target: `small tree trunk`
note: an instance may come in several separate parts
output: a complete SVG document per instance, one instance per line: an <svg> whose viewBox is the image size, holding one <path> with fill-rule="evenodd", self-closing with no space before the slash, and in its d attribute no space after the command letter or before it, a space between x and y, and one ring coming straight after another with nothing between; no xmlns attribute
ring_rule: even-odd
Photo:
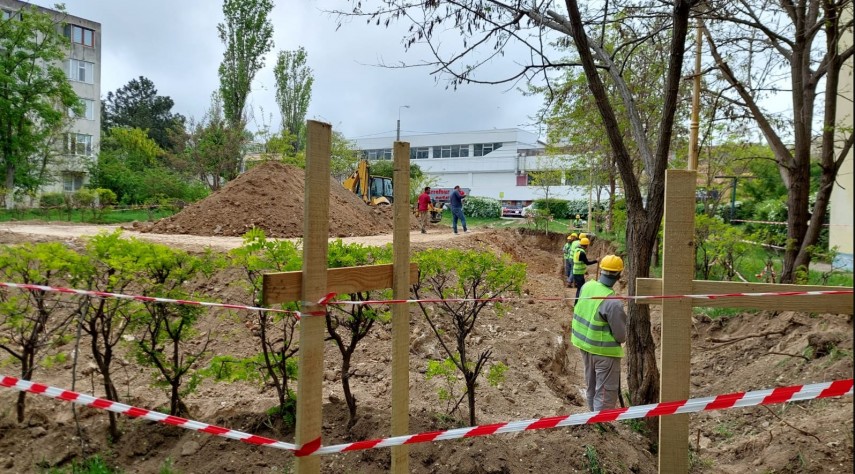
<svg viewBox="0 0 855 474"><path fill-rule="evenodd" d="M356 421L356 415L357 409L356 400L352 393L349 382L350 376L350 370L352 351L346 351L342 353L342 386L349 413L349 418L347 426L348 429L352 428Z"/></svg>
<svg viewBox="0 0 855 474"><path fill-rule="evenodd" d="M475 407L476 403L475 384L475 374L466 374L465 379L467 390L467 394L469 413L469 420L470 426L476 426L476 420Z"/></svg>
<svg viewBox="0 0 855 474"><path fill-rule="evenodd" d="M810 177L809 168L805 166L787 169L790 176L790 188L787 197L788 216L787 221L787 241L784 256L781 283L795 283L795 273L798 269L797 260L802 246L806 243L805 238L807 232ZM805 266L808 260L803 257L800 264Z"/></svg>

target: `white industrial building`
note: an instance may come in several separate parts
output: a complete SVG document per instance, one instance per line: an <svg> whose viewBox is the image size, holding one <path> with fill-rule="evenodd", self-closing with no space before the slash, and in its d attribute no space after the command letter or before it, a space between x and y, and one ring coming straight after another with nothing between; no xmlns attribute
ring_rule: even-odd
<svg viewBox="0 0 855 474"><path fill-rule="evenodd" d="M546 186L534 186L530 173L541 170L561 170L561 177L552 185L548 186L549 197L560 199L588 199L588 192L585 186L571 185L580 182L564 171L569 167L569 156L556 157L545 154L545 145L536 135L516 128L400 136L400 141L409 143L411 163L417 164L425 174L436 179L438 187L452 187L456 185L471 189L471 195L499 199L506 205L527 205L536 199L545 198ZM391 159L394 136L356 139L352 140L368 160Z"/></svg>

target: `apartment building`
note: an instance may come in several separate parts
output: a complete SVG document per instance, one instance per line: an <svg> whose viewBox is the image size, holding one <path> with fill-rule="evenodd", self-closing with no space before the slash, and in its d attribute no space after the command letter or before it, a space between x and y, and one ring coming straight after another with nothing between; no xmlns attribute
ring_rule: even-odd
<svg viewBox="0 0 855 474"><path fill-rule="evenodd" d="M42 192L75 192L88 182L87 165L95 159L100 140L101 118L100 101L101 25L96 22L18 0L0 0L0 8L4 19L12 18L23 8L32 6L44 13L51 15L57 22L63 33L70 41L69 51L62 65L75 92L85 105L83 115L71 117L71 123L67 133L61 137L57 137L55 144L56 156L50 169L53 180L42 188Z"/></svg>
<svg viewBox="0 0 855 474"><path fill-rule="evenodd" d="M550 198L565 199L588 199L587 182L584 176L572 176L565 171L573 157L552 157L545 154L545 145L536 135L517 128L401 136L401 141L410 143L410 162L417 164L425 174L437 180L436 187L452 187L456 185L471 189L471 195L498 199L505 205L527 205L536 199L543 198L548 189ZM394 136L352 139L365 158L370 160L391 159ZM535 186L531 172L556 169L560 172L548 186Z"/></svg>

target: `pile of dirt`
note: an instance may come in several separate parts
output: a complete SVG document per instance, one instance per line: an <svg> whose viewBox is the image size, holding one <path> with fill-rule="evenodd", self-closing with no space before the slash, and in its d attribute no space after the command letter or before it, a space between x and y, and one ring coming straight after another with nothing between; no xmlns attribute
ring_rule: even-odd
<svg viewBox="0 0 855 474"><path fill-rule="evenodd" d="M262 228L269 237L286 238L301 237L303 233L304 195L305 174L303 169L281 163L267 162L254 167L205 199L187 207L173 216L163 219L142 231L165 234L185 234L207 236L241 236L253 227ZM392 209L388 206L369 207L360 198L331 178L330 185L329 235L333 237L363 236L384 234L392 232Z"/></svg>

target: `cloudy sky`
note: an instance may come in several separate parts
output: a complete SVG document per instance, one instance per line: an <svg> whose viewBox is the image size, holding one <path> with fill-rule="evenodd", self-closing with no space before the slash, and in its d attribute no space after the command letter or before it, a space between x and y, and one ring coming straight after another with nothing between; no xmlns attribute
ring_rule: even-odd
<svg viewBox="0 0 855 474"><path fill-rule="evenodd" d="M267 121L279 127L280 117L275 100L275 84L272 71L277 51L305 47L315 80L307 118L325 121L350 138L393 136L400 111L402 134L414 134L518 127L536 133L541 133L533 118L541 104L540 97L526 97L513 85L463 85L455 91L446 88L447 79L430 75L428 68L388 69L377 64L418 63L429 58L425 48L405 52L401 43L405 27L385 28L367 25L360 20L345 24L336 32L337 19L324 12L336 6L343 7L350 4L341 0L278 0L272 13L275 47L267 56L265 68L256 76L249 102L253 107L256 124ZM201 118L210 103L210 95L219 85L217 71L224 47L217 36L216 25L223 21L221 0L64 0L68 13L101 23L102 33L101 96L118 89L134 78L142 75L153 81L160 95L170 96L175 102L174 110L188 117ZM511 52L491 66L497 74L516 60ZM56 0L33 0L34 4L51 8Z"/></svg>

